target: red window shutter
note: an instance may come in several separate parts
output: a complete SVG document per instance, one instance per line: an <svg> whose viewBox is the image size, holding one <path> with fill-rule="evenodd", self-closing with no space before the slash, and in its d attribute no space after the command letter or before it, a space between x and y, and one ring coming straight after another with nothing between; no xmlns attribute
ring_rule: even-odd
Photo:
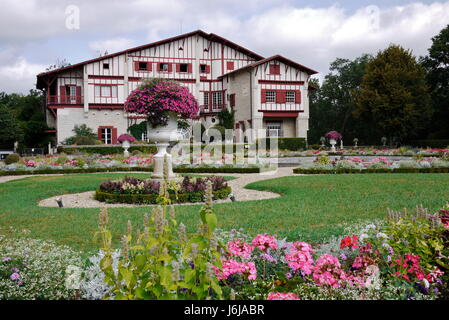
<svg viewBox="0 0 449 320"><path fill-rule="evenodd" d="M139 62L138 61L134 61L134 67L135 71L139 71Z"/></svg>
<svg viewBox="0 0 449 320"><path fill-rule="evenodd" d="M300 104L301 102L301 92L300 90L296 90L295 93L295 104Z"/></svg>
<svg viewBox="0 0 449 320"><path fill-rule="evenodd" d="M188 65L188 73L192 73L192 65L190 62Z"/></svg>
<svg viewBox="0 0 449 320"><path fill-rule="evenodd" d="M117 144L117 128L112 128L112 144Z"/></svg>
<svg viewBox="0 0 449 320"><path fill-rule="evenodd" d="M235 106L235 94L231 94L230 97L230 106L233 107Z"/></svg>
<svg viewBox="0 0 449 320"><path fill-rule="evenodd" d="M82 103L81 94L82 96L81 91L81 86L76 86L76 100L77 104L81 104Z"/></svg>
<svg viewBox="0 0 449 320"><path fill-rule="evenodd" d="M66 86L60 86L60 103L66 103Z"/></svg>
<svg viewBox="0 0 449 320"><path fill-rule="evenodd" d="M286 95L285 90L276 90L276 103L286 103Z"/></svg>
<svg viewBox="0 0 449 320"><path fill-rule="evenodd" d="M269 72L270 74L274 74L275 72L275 65L271 64L269 66Z"/></svg>
<svg viewBox="0 0 449 320"><path fill-rule="evenodd" d="M228 61L227 64L227 70L234 70L234 62L232 61Z"/></svg>
<svg viewBox="0 0 449 320"><path fill-rule="evenodd" d="M178 63L176 63L176 72L179 73L180 71L180 64Z"/></svg>
<svg viewBox="0 0 449 320"><path fill-rule="evenodd" d="M152 63L151 62L147 62L147 71L152 71Z"/></svg>
<svg viewBox="0 0 449 320"><path fill-rule="evenodd" d="M172 72L172 63L169 63L168 66L168 72Z"/></svg>
<svg viewBox="0 0 449 320"><path fill-rule="evenodd" d="M261 92L261 103L266 103L266 91L267 91L266 89L262 89Z"/></svg>
<svg viewBox="0 0 449 320"><path fill-rule="evenodd" d="M98 139L100 141L102 141L102 129L100 126L97 131Z"/></svg>
<svg viewBox="0 0 449 320"><path fill-rule="evenodd" d="M206 73L210 73L210 65L206 65Z"/></svg>
<svg viewBox="0 0 449 320"><path fill-rule="evenodd" d="M280 75L280 65L276 65L275 68L275 72L276 70L275 74Z"/></svg>

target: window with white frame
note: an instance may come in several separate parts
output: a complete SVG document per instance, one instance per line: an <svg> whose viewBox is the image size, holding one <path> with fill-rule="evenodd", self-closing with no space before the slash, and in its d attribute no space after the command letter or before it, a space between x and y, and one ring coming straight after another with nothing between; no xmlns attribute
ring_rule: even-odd
<svg viewBox="0 0 449 320"><path fill-rule="evenodd" d="M286 91L286 102L289 103L295 103L295 92L293 91Z"/></svg>
<svg viewBox="0 0 449 320"><path fill-rule="evenodd" d="M274 91L266 91L266 102L276 102L276 92Z"/></svg>
<svg viewBox="0 0 449 320"><path fill-rule="evenodd" d="M148 142L149 141L148 138L148 134L146 130L142 132L142 141L144 141Z"/></svg>
<svg viewBox="0 0 449 320"><path fill-rule="evenodd" d="M283 135L282 126L282 122L278 121L270 121L266 123L267 132L267 136L270 137L282 137Z"/></svg>
<svg viewBox="0 0 449 320"><path fill-rule="evenodd" d="M209 104L209 92L204 92L203 95L203 104L204 106L208 106Z"/></svg>
<svg viewBox="0 0 449 320"><path fill-rule="evenodd" d="M101 131L101 141L105 144L112 144L112 128L102 128Z"/></svg>
<svg viewBox="0 0 449 320"><path fill-rule="evenodd" d="M212 98L213 108L216 109L220 108L223 103L222 94L222 92L220 91L218 92L213 92L212 94Z"/></svg>
<svg viewBox="0 0 449 320"><path fill-rule="evenodd" d="M67 102L70 103L76 103L76 94L77 96L76 90L76 86L70 85L71 86L66 86L66 96L70 97L69 98Z"/></svg>
<svg viewBox="0 0 449 320"><path fill-rule="evenodd" d="M167 72L169 71L169 67L168 63L160 63L159 71L160 70L162 72Z"/></svg>
<svg viewBox="0 0 449 320"><path fill-rule="evenodd" d="M118 92L118 86L111 85L113 86L105 85L96 85L95 88L95 97L108 97L117 98Z"/></svg>

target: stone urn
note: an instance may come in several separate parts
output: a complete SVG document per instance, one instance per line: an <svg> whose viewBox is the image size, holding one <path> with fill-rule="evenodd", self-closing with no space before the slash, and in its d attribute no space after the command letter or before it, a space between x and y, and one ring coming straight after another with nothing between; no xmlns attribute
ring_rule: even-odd
<svg viewBox="0 0 449 320"><path fill-rule="evenodd" d="M167 156L168 168L168 180L174 180L178 178L173 172L172 155L167 152L167 148L170 146L170 142L175 142L180 141L182 137L178 130L177 114L170 111L169 115L169 119L166 125L153 127L147 122L148 139L156 145L158 152L154 156L153 160L154 166L152 178L157 180L164 179L164 161Z"/></svg>
<svg viewBox="0 0 449 320"><path fill-rule="evenodd" d="M332 139L332 137L329 141L329 142L331 145L331 152L336 152L336 147L335 147L337 143L336 139Z"/></svg>
<svg viewBox="0 0 449 320"><path fill-rule="evenodd" d="M126 140L125 140L121 143L123 150L124 148L124 155L125 157L129 157L129 152L128 150L130 147L131 146L130 141Z"/></svg>

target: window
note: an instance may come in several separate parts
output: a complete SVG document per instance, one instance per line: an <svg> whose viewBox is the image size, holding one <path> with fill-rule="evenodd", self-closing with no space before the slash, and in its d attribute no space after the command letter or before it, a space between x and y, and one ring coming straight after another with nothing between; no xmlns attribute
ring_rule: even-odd
<svg viewBox="0 0 449 320"><path fill-rule="evenodd" d="M286 102L289 103L295 103L295 92L293 91L286 91Z"/></svg>
<svg viewBox="0 0 449 320"><path fill-rule="evenodd" d="M142 141L144 141L149 142L147 130L146 130L142 132Z"/></svg>
<svg viewBox="0 0 449 320"><path fill-rule="evenodd" d="M230 106L233 107L235 106L235 98L236 94L234 92L232 95L231 93L229 97L230 101Z"/></svg>
<svg viewBox="0 0 449 320"><path fill-rule="evenodd" d="M109 63L103 63L103 69L108 70L109 70L109 65L110 67Z"/></svg>
<svg viewBox="0 0 449 320"><path fill-rule="evenodd" d="M271 121L266 123L267 131L267 136L270 137L281 137L283 136L282 127L282 122L276 121Z"/></svg>
<svg viewBox="0 0 449 320"><path fill-rule="evenodd" d="M148 63L146 62L139 62L138 67L140 71L144 71L148 70Z"/></svg>
<svg viewBox="0 0 449 320"><path fill-rule="evenodd" d="M234 70L234 62L232 61L228 61L227 64L227 70Z"/></svg>
<svg viewBox="0 0 449 320"><path fill-rule="evenodd" d="M187 73L188 71L188 64L180 64L179 71L180 69L180 73L181 72ZM167 70L168 72L168 69Z"/></svg>
<svg viewBox="0 0 449 320"><path fill-rule="evenodd" d="M112 128L102 128L101 131L101 141L105 144L111 144L112 142Z"/></svg>
<svg viewBox="0 0 449 320"><path fill-rule="evenodd" d="M274 91L266 91L266 102L275 102L276 100L276 92Z"/></svg>
<svg viewBox="0 0 449 320"><path fill-rule="evenodd" d="M163 72L167 72L169 71L169 67L168 63L160 63L159 66L159 71Z"/></svg>
<svg viewBox="0 0 449 320"><path fill-rule="evenodd" d="M209 94L208 92L204 92L203 95L203 105L208 106L209 104Z"/></svg>
<svg viewBox="0 0 449 320"><path fill-rule="evenodd" d="M96 85L95 88L95 97L108 97L117 98L118 90L118 86L100 85Z"/></svg>
<svg viewBox="0 0 449 320"><path fill-rule="evenodd" d="M66 96L68 97L67 102L68 103L76 103L76 98L77 94L76 90L76 86L66 86Z"/></svg>
<svg viewBox="0 0 449 320"><path fill-rule="evenodd" d="M207 71L207 65L203 64L201 64L200 67L200 72L202 73L206 73Z"/></svg>
<svg viewBox="0 0 449 320"><path fill-rule="evenodd" d="M216 109L222 108L221 107L222 103L223 105L222 92L220 91L218 92L213 92L212 95L213 108Z"/></svg>

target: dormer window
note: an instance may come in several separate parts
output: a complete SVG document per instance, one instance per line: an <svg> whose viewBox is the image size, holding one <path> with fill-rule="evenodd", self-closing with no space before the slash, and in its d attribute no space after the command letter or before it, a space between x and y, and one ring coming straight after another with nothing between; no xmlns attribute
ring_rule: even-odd
<svg viewBox="0 0 449 320"><path fill-rule="evenodd" d="M202 73L206 73L207 67L205 64L201 64L200 67L200 72Z"/></svg>
<svg viewBox="0 0 449 320"><path fill-rule="evenodd" d="M110 63L103 63L103 69L108 70L109 70L110 65L108 64Z"/></svg>

